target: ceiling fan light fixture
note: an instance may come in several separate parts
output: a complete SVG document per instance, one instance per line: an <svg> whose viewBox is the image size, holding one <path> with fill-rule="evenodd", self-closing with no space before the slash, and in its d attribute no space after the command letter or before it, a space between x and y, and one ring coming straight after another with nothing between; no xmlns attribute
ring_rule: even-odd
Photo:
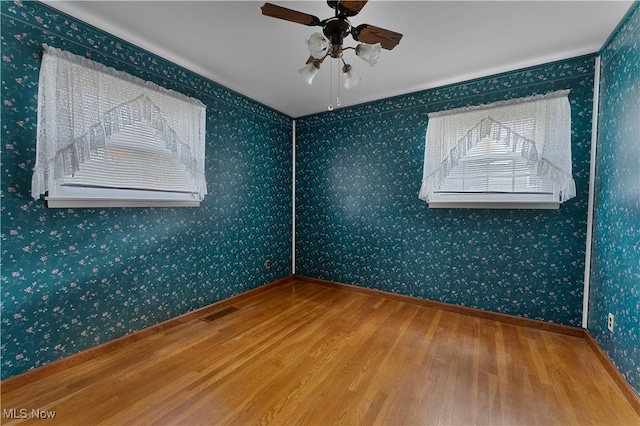
<svg viewBox="0 0 640 426"><path fill-rule="evenodd" d="M308 44L308 48L311 55L315 58L319 59L324 57L327 53L329 47L329 43L322 33L316 32L309 37Z"/></svg>
<svg viewBox="0 0 640 426"><path fill-rule="evenodd" d="M362 43L355 48L356 54L359 57L369 64L372 68L376 64L381 52L381 43L370 44Z"/></svg>
<svg viewBox="0 0 640 426"><path fill-rule="evenodd" d="M351 89L359 84L362 78L356 74L353 70L351 65L345 64L342 69L342 71L345 75L344 87L347 89Z"/></svg>
<svg viewBox="0 0 640 426"><path fill-rule="evenodd" d="M320 62L317 58L306 65L306 66L298 70L299 73L302 77L307 83L309 85L311 85L315 76L316 76L320 68Z"/></svg>
<svg viewBox="0 0 640 426"><path fill-rule="evenodd" d="M354 27L348 19L358 14L368 1L327 0L327 4L334 10L334 16L322 20L315 16L266 2L261 8L262 15L312 27L322 27L322 33L318 32L313 33L306 42L310 54L305 66L297 71L307 83L311 85L323 62L327 57L341 61L343 65L342 69L333 67L330 60L330 71L329 98L333 96L332 89L334 85L333 69L336 71L336 86L337 90L336 105L340 106L340 99L341 81L340 70L344 75L344 88L350 89L358 85L361 79L344 60L343 53L347 50L355 50L356 55L373 67L377 62L382 49L391 50L398 45L403 35L399 33L365 23ZM349 35L360 44L356 47L343 47L344 40ZM329 110L333 110L333 104L330 99Z"/></svg>

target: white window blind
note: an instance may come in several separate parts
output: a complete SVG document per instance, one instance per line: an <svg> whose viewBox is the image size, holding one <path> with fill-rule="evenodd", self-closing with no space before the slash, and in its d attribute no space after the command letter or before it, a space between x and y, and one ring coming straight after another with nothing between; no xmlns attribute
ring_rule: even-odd
<svg viewBox="0 0 640 426"><path fill-rule="evenodd" d="M571 156L571 118L567 90L546 94L429 114L425 150L423 179L419 197L428 202L430 207L556 208L561 203L575 196L575 184L572 177Z"/></svg>
<svg viewBox="0 0 640 426"><path fill-rule="evenodd" d="M40 75L38 98L38 129L36 147L36 163L32 180L32 196L37 199L48 191L47 199L50 207L131 206L197 206L207 193L204 171L206 108L200 101L76 55L45 45Z"/></svg>

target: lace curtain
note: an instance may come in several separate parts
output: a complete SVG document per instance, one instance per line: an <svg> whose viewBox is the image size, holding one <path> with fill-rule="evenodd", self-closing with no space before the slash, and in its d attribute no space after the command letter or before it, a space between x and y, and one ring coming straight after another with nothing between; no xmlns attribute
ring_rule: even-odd
<svg viewBox="0 0 640 426"><path fill-rule="evenodd" d="M559 187L560 201L565 201L576 196L575 184L572 175L571 140L571 113L568 98L569 89L548 94L491 103L484 105L430 113L427 127L423 177L419 198L428 201L432 193L439 189L451 170L467 152L485 138L489 138L511 149L531 164L539 177L550 180Z"/></svg>
<svg viewBox="0 0 640 426"><path fill-rule="evenodd" d="M111 136L123 130L134 128L136 123L144 122L154 130L154 138L166 148L172 157L184 165L194 182L192 192L202 199L207 193L204 171L206 108L200 101L68 52L45 45L39 80L38 105L38 123L36 147L36 161L32 182L31 195L36 198L78 171L84 162L88 161L108 144ZM131 182L132 188L163 190L159 188L140 187L139 182Z"/></svg>

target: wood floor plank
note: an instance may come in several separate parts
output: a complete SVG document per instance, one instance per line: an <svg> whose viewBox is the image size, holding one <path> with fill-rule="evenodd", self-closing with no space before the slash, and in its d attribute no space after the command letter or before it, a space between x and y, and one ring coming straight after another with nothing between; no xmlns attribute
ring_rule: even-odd
<svg viewBox="0 0 640 426"><path fill-rule="evenodd" d="M640 420L585 339L466 315L366 293L293 280L232 304L234 311L209 322L195 319L146 337L112 352L2 394L3 425L42 423L30 410L53 411L56 416L46 424L118 425L231 424L317 425L334 424L426 425L431 424L512 424L638 425ZM22 409L29 411L26 419L12 418Z"/></svg>

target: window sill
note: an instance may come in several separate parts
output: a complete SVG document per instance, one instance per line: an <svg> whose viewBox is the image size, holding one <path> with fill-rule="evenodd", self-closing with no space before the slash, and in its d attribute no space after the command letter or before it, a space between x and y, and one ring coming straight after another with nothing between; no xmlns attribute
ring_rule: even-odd
<svg viewBox="0 0 640 426"><path fill-rule="evenodd" d="M561 203L553 198L553 194L522 194L500 193L433 193L428 204L430 208L455 208L478 209L559 209Z"/></svg>
<svg viewBox="0 0 640 426"><path fill-rule="evenodd" d="M73 198L45 197L48 208L91 208L114 207L200 207L200 201L195 199L191 200L149 199L143 199L139 200L133 199L119 199L115 198L111 199Z"/></svg>
<svg viewBox="0 0 640 426"><path fill-rule="evenodd" d="M113 207L199 207L201 202L197 194L127 189L105 188L93 188L61 185L53 187L45 198L48 208L90 208Z"/></svg>

